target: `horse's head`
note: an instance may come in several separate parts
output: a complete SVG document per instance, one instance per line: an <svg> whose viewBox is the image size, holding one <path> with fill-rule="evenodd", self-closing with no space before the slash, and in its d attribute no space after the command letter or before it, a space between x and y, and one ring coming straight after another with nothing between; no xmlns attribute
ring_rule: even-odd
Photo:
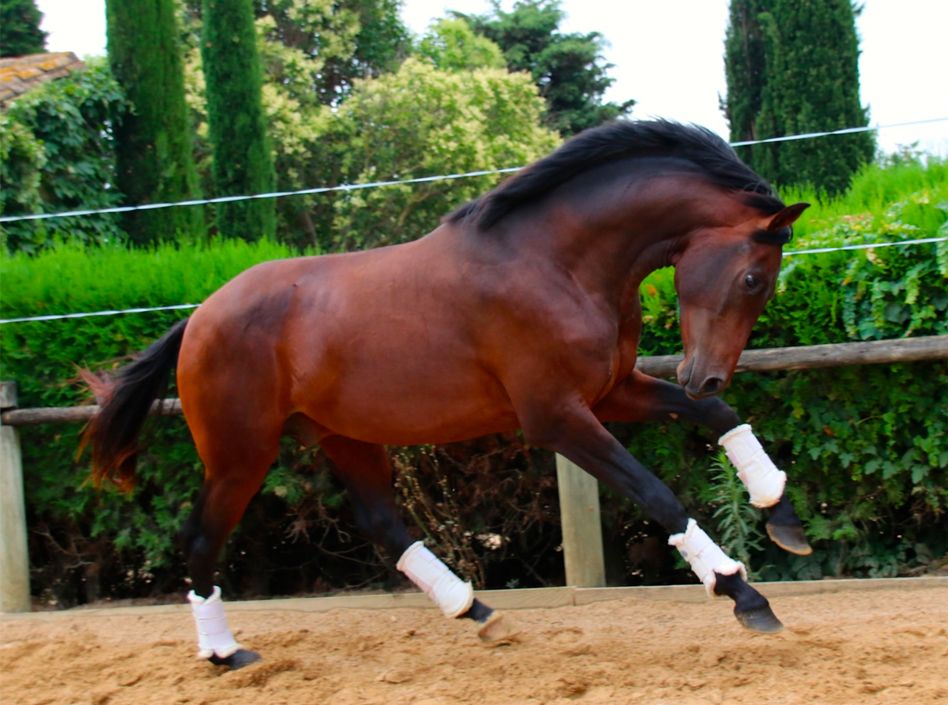
<svg viewBox="0 0 948 705"><path fill-rule="evenodd" d="M770 215L761 215L735 225L707 229L695 234L675 257L675 284L679 295L681 327L685 356L677 371L678 380L690 397L701 398L717 394L727 387L752 328L773 293L781 262L782 245L790 239L790 226L810 204L796 203Z"/></svg>

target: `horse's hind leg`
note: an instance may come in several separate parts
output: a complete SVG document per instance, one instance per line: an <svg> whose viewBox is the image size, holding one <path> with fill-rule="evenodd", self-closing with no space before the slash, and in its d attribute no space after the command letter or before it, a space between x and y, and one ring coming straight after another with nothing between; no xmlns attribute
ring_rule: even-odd
<svg viewBox="0 0 948 705"><path fill-rule="evenodd" d="M202 428L202 433L195 433L199 453L205 465L205 480L191 515L182 529L180 537L187 560L193 589L188 595L198 631L199 655L215 664L236 669L259 660L258 653L242 648L235 640L228 626L219 587L214 586L214 577L220 552L227 538L242 516L250 500L258 490L268 469L278 453L279 430L275 429L269 434L254 433L250 434L228 433L219 427L223 419L216 417L217 433L203 432L211 429Z"/></svg>
<svg viewBox="0 0 948 705"><path fill-rule="evenodd" d="M594 412L603 420L628 421L667 421L671 419L680 419L701 425L713 431L734 465L738 468L740 478L750 492L752 504L769 512L766 526L769 537L781 548L797 555L808 555L813 552L807 541L802 524L784 490L785 474L777 470L747 424L743 424L735 410L717 396L696 400L689 398L681 387L635 371L629 378L598 405Z"/></svg>
<svg viewBox="0 0 948 705"><path fill-rule="evenodd" d="M464 583L425 547L423 543L412 539L396 507L391 463L384 446L365 443L339 436L330 436L319 441L320 445L333 464L335 472L346 487L352 500L359 529L374 542L385 549L392 558L398 557L397 567L435 602L447 617L471 619L482 625L478 631L481 638L490 641L506 638L510 635L508 622L503 621L500 614L473 597L473 591L469 583Z"/></svg>

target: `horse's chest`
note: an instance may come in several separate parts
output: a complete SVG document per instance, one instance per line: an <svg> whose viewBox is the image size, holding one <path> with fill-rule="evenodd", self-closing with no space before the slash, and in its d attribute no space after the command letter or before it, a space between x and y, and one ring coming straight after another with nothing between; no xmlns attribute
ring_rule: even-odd
<svg viewBox="0 0 948 705"><path fill-rule="evenodd" d="M607 379L603 389L599 396L599 400L604 397L631 374L634 369L637 358L637 349L640 333L640 322L634 320L620 327L619 336L615 342L611 353Z"/></svg>

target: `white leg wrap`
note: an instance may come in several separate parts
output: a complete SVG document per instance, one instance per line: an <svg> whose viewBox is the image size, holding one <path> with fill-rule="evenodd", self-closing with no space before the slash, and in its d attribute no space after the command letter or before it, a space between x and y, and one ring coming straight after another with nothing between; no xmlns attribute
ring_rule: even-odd
<svg viewBox="0 0 948 705"><path fill-rule="evenodd" d="M462 581L420 541L411 545L403 554L397 564L397 568L408 576L413 583L417 586L436 603L447 617L457 617L470 609L474 598L471 583Z"/></svg>
<svg viewBox="0 0 948 705"><path fill-rule="evenodd" d="M736 467L739 477L749 492L751 504L759 508L771 507L778 502L783 493L786 482L786 474L777 468L761 445L748 424L743 424L728 432L719 439L719 444L723 446L730 461Z"/></svg>
<svg viewBox="0 0 948 705"><path fill-rule="evenodd" d="M206 598L200 597L193 590L189 592L188 599L191 604L197 630L199 647L198 658L205 659L209 658L213 655L223 658L230 656L241 648L234 638L228 626L223 604L220 587L215 586L212 596Z"/></svg>
<svg viewBox="0 0 948 705"><path fill-rule="evenodd" d="M742 563L729 558L717 544L699 527L694 519L689 519L685 533L672 534L668 540L669 545L676 547L684 558L688 561L693 571L704 585L709 596L715 597L714 589L716 582L715 572L722 575L732 575L739 572L745 581L747 577L746 568Z"/></svg>

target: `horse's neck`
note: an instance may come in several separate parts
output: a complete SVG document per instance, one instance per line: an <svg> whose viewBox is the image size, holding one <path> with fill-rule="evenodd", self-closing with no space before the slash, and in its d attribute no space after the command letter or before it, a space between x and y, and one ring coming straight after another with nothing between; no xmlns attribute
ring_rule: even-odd
<svg viewBox="0 0 948 705"><path fill-rule="evenodd" d="M670 264L671 253L678 244L677 231L663 227L662 223L643 218L639 225L633 220L616 219L597 222L566 208L558 208L528 222L524 221L508 231L506 241L532 262L547 260L556 267L567 271L588 290L595 290L607 299L626 300L648 274L655 270Z"/></svg>
<svg viewBox="0 0 948 705"><path fill-rule="evenodd" d="M684 246L683 239L709 221L707 183L688 174L630 173L620 163L579 178L573 187L533 209L512 216L522 231L516 235L539 254L546 249L566 267L582 279L609 288L626 288L629 283L636 286L652 271L671 264L672 252Z"/></svg>

